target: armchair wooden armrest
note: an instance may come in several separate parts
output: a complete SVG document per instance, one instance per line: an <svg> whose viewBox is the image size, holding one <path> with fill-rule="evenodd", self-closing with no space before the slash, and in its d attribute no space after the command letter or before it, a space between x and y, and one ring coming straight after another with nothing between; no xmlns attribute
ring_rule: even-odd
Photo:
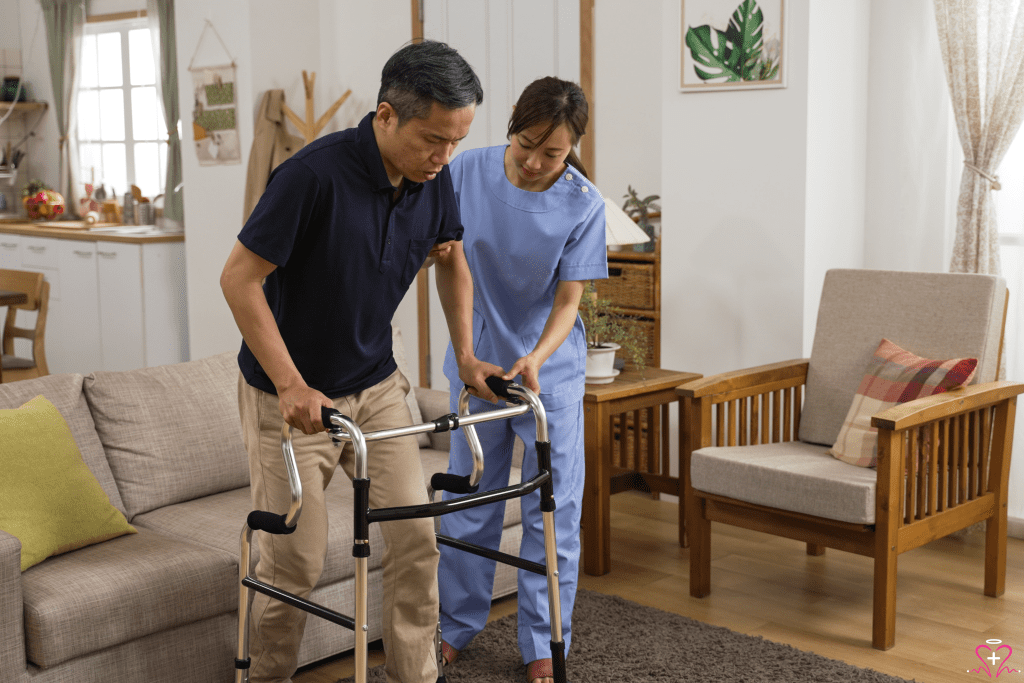
<svg viewBox="0 0 1024 683"><path fill-rule="evenodd" d="M751 389L742 395L752 395L773 390L769 387L778 382L784 382L790 387L794 378L806 378L809 359L794 359L715 375L686 383L677 388L677 393L686 398L699 398L709 395L730 392L741 392Z"/></svg>
<svg viewBox="0 0 1024 683"><path fill-rule="evenodd" d="M892 407L873 416L871 422L873 427L899 431L920 426L934 421L973 411L1016 396L1024 392L1024 383L1005 381L999 381L975 385L918 399Z"/></svg>

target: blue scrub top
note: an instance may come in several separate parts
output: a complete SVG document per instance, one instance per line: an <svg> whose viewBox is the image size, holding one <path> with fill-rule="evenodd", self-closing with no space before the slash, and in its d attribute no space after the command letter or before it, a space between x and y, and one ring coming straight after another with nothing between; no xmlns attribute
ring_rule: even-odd
<svg viewBox="0 0 1024 683"><path fill-rule="evenodd" d="M462 151L449 165L464 228L463 243L474 284L473 338L476 357L510 370L514 362L534 350L550 314L559 280L575 281L608 278L604 202L597 188L571 166L545 192L531 192L516 187L506 178L503 159L506 145ZM578 317L569 337L542 366L540 373L541 397L547 409L556 409L583 399L586 345L582 320ZM461 387L453 350L450 343L443 368L452 387Z"/></svg>

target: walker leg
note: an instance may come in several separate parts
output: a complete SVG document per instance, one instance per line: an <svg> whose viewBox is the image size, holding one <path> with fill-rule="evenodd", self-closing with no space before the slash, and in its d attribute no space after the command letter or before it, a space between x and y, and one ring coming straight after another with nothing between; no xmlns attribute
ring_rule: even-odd
<svg viewBox="0 0 1024 683"><path fill-rule="evenodd" d="M555 501L553 490L553 482L550 478L541 487L541 508L544 534L545 564L547 571L547 580L551 636L551 649L554 683L566 683L565 654L565 645L563 637L556 534L554 521ZM536 445L540 470L551 472L550 443L537 441Z"/></svg>
<svg viewBox="0 0 1024 683"><path fill-rule="evenodd" d="M235 683L248 683L250 662L249 651L250 605L253 591L241 582L247 576L251 560L251 541L252 531L246 523L243 529L241 537L241 547L239 571L239 601L237 643L235 666Z"/></svg>
<svg viewBox="0 0 1024 683"><path fill-rule="evenodd" d="M437 683L446 683L446 679L444 673L444 661L442 651L442 632L439 618L434 640L434 643L436 662L438 677L437 675Z"/></svg>

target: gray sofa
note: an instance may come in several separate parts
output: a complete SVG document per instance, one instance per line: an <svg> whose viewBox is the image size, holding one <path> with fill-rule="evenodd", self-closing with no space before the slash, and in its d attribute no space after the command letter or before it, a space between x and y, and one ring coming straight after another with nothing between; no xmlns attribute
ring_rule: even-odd
<svg viewBox="0 0 1024 683"><path fill-rule="evenodd" d="M122 511L138 532L49 558L21 573L19 540L0 530L0 680L4 683L226 683L233 680L237 621L239 536L250 506L247 461L241 438L236 397L237 369L234 352L199 360L135 371L56 375L0 385L0 408L14 408L42 393L67 420L84 459L115 507ZM352 491L348 477L337 476L329 489L328 507L331 524L327 563L312 599L346 614L353 614ZM303 665L353 648L352 632L311 616L298 656ZM371 640L381 637L380 562L384 546L376 524L371 529L369 612ZM449 412L447 393L416 388L411 399L415 419L429 420ZM449 434L432 434L420 440L425 476L446 469ZM508 502L501 550L516 553L522 535L518 501ZM494 592L496 598L516 591L515 570L499 565ZM401 338L396 335L396 357L405 372Z"/></svg>

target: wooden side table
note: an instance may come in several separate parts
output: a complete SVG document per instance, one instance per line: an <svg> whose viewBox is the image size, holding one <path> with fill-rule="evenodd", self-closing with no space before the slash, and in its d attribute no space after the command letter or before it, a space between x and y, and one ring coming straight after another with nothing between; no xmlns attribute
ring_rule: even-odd
<svg viewBox="0 0 1024 683"><path fill-rule="evenodd" d="M27 302L27 297L26 293L22 292L9 291L5 290L0 290L0 308L22 304ZM0 366L0 384L3 380L2 375L2 366ZM3 328L0 326L0 333L2 333Z"/></svg>
<svg viewBox="0 0 1024 683"><path fill-rule="evenodd" d="M648 367L645 371L625 370L610 384L587 384L584 399L586 473L582 515L584 547L583 570L588 575L602 575L610 572L610 495L642 485L652 491L680 495L679 479L669 475L669 434L668 425L670 404L680 399L674 388L684 383L701 378L701 374ZM620 458L619 466L612 466L612 454L617 436L620 452L632 445L634 456L632 469L622 466L626 461ZM684 507L680 504L680 539L684 531Z"/></svg>

